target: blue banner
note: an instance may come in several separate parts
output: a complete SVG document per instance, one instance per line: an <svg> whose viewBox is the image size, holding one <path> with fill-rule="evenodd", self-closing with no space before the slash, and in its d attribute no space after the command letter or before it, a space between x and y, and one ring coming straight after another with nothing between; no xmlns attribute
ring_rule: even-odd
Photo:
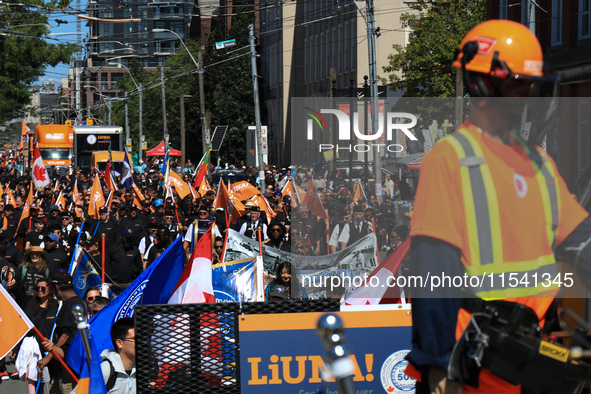
<svg viewBox="0 0 591 394"><path fill-rule="evenodd" d="M254 280L254 271L255 259L250 258L236 261L224 264L219 264L213 267L213 274L212 281L216 302L242 302L253 301L255 297Z"/></svg>
<svg viewBox="0 0 591 394"><path fill-rule="evenodd" d="M92 257L85 250L81 250L79 260L73 277L74 285L74 291L78 296L83 297L87 288L92 286L99 287L102 285L101 276L95 267L96 263Z"/></svg>
<svg viewBox="0 0 591 394"><path fill-rule="evenodd" d="M138 304L162 304L166 303L179 279L184 267L184 253L182 245L182 237L178 237L145 271L116 298L109 303L105 308L91 318L89 322L91 333L95 341L99 354L106 349L113 348L110 336L110 329L113 323L122 317L133 317L134 307ZM85 361L83 344L80 336L78 333L71 344L67 354L67 363L79 374Z"/></svg>

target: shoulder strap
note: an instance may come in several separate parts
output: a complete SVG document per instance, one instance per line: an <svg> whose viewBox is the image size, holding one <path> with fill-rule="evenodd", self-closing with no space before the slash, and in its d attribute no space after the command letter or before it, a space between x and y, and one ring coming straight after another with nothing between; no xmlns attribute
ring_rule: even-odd
<svg viewBox="0 0 591 394"><path fill-rule="evenodd" d="M24 279L27 271L27 267L23 264L22 268L22 272L21 275L22 273L21 279Z"/></svg>
<svg viewBox="0 0 591 394"><path fill-rule="evenodd" d="M117 378L117 374L115 371L112 362L107 358L102 359L107 362L109 365L110 370L109 375L109 377L105 383L107 392L109 392L114 386Z"/></svg>

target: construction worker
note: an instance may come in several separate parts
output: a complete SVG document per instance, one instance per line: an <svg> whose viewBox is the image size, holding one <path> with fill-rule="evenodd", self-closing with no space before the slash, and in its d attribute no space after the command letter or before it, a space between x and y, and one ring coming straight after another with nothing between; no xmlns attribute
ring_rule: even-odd
<svg viewBox="0 0 591 394"><path fill-rule="evenodd" d="M557 90L558 78L545 67L541 48L534 34L523 25L506 20L490 20L475 27L463 39L453 66L462 70L464 81L472 98L471 112L465 123L456 131L439 142L423 159L414 207L411 229L410 267L423 278L437 276L472 278L486 276L479 287L465 286L466 282L436 289L416 287L413 294L412 350L406 357L409 363L405 373L417 380L417 393L520 393L527 390L526 383L511 384L484 367L475 378L476 384L462 384L448 378L448 368L454 347L475 312L499 299L525 305L533 310L536 323L542 326L549 306L560 289L560 283L540 282L540 276L553 279L560 274L556 268L555 251L573 260L575 270L589 288L591 253L591 223L586 212L571 195L550 156L537 147L543 137L543 129L533 127L527 140L518 135L525 104L537 105L532 97L552 97ZM500 274L518 273L520 279L528 279L514 286L500 280Z"/></svg>

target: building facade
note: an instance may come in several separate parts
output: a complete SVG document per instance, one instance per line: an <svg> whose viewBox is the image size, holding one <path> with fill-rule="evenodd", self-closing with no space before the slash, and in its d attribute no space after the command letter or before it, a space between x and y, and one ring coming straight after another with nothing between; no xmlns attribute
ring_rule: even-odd
<svg viewBox="0 0 591 394"><path fill-rule="evenodd" d="M291 1L261 0L261 12L260 39L262 102L267 112L267 122L270 136L269 153L272 161L289 164L291 160L291 118L290 105L292 97L364 96L364 76L369 76L369 62L365 14L366 1L343 0ZM388 65L388 57L393 51L392 44L407 45L410 30L401 26L400 17L402 13L412 12L404 0L374 0L375 16L375 26L380 29L376 35L376 59L378 76L383 75L382 67ZM379 82L380 97L396 94Z"/></svg>

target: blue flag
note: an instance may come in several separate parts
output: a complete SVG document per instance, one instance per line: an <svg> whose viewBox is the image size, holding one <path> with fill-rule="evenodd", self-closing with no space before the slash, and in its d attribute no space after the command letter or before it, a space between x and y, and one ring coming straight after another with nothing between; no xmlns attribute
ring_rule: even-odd
<svg viewBox="0 0 591 394"><path fill-rule="evenodd" d="M178 237L145 271L116 298L109 303L105 308L91 318L89 323L99 354L106 349L113 348L110 336L110 328L114 322L121 318L133 316L135 306L138 305L159 303L164 304L168 301L184 269L184 251L182 245L182 237ZM67 354L67 363L79 374L85 361L84 349L81 337L77 334L71 344Z"/></svg>
<svg viewBox="0 0 591 394"><path fill-rule="evenodd" d="M249 258L224 264L213 268L212 278L214 294L216 302L246 302L255 300L254 275L255 259Z"/></svg>
<svg viewBox="0 0 591 394"><path fill-rule="evenodd" d="M107 394L106 385L102 373L100 363L101 365L101 358L96 348L93 338L91 336L89 340L91 348L91 365L89 369L88 363L84 362L79 381L76 387L76 394Z"/></svg>
<svg viewBox="0 0 591 394"><path fill-rule="evenodd" d="M132 175L132 167L129 161L129 157L127 153L127 150L125 150L124 160L123 163L121 177L121 186L127 189L129 189L131 186L133 182Z"/></svg>
<svg viewBox="0 0 591 394"><path fill-rule="evenodd" d="M101 276L96 268L96 264L91 256L82 248L78 263L73 277L74 285L74 291L78 296L83 297L86 290L89 287L95 286L100 287L102 283Z"/></svg>

